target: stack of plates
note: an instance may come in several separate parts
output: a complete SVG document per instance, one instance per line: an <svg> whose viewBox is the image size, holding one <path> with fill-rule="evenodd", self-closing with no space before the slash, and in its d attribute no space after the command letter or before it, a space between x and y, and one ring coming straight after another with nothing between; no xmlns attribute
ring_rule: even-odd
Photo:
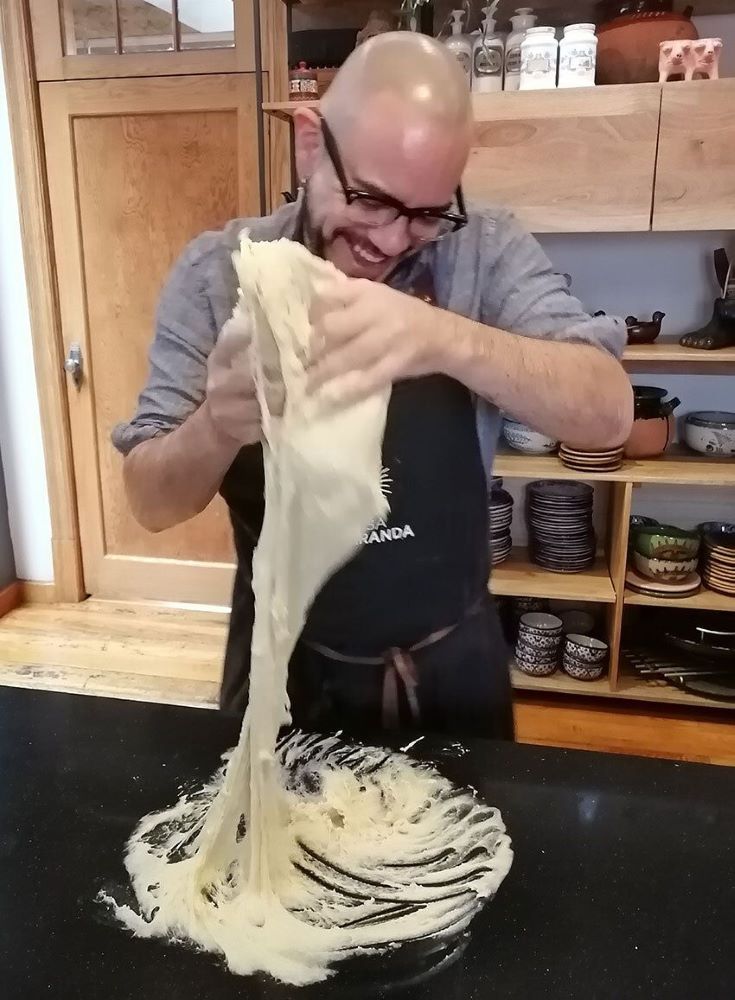
<svg viewBox="0 0 735 1000"><path fill-rule="evenodd" d="M493 566L497 565L505 561L510 554L512 546L511 528L513 509L513 500L509 493L501 488L495 488L488 498L491 561Z"/></svg>
<svg viewBox="0 0 735 1000"><path fill-rule="evenodd" d="M580 472L610 472L618 470L622 466L624 447L602 451L584 451L562 444L559 450L559 458L565 466Z"/></svg>
<svg viewBox="0 0 735 1000"><path fill-rule="evenodd" d="M706 586L710 589L728 596L735 597L735 526L731 534L723 532L717 537L711 534L704 534L704 553L702 565L702 573Z"/></svg>
<svg viewBox="0 0 735 1000"><path fill-rule="evenodd" d="M686 598L696 593L702 585L700 575L696 572L691 573L681 581L673 582L668 582L660 579L654 580L642 575L634 568L630 566L626 575L626 584L628 588L636 593L658 598Z"/></svg>
<svg viewBox="0 0 735 1000"><path fill-rule="evenodd" d="M581 482L557 480L541 480L529 484L527 494L527 512L531 561L542 567L555 572L566 573L583 572L595 562L596 540L593 525L593 488Z"/></svg>

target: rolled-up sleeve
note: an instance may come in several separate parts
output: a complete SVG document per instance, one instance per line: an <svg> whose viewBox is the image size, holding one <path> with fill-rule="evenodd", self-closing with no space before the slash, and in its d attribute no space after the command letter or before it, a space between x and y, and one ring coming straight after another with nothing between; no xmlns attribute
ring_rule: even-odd
<svg viewBox="0 0 735 1000"><path fill-rule="evenodd" d="M147 382L139 397L136 411L130 422L117 425L112 432L112 441L117 450L125 455L143 441L169 433L184 422L202 403L206 392L207 360L217 337L217 328L208 292L208 276L206 262L194 240L172 269L162 293L156 314L155 335L149 355L149 372Z"/></svg>
<svg viewBox="0 0 735 1000"><path fill-rule="evenodd" d="M535 238L524 230L510 213L502 212L483 218L484 240L494 251L488 255L490 264L484 279L482 294L482 321L507 331L530 337L594 345L620 359L626 344L626 326L620 318L608 316L591 317L569 290L564 276L555 272L550 261Z"/></svg>

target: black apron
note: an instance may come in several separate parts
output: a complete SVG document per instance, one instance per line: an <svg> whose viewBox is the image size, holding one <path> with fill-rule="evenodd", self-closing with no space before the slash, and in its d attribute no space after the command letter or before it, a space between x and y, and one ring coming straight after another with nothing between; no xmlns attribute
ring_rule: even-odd
<svg viewBox="0 0 735 1000"><path fill-rule="evenodd" d="M419 713L410 710L415 697L410 684L399 692L400 724L438 732L512 739L513 731L507 647L487 589L489 573L487 482L481 459L473 397L463 385L441 374L396 383L389 403L383 447L382 485L390 507L387 517L367 527L359 553L329 579L313 603L289 668L289 692L295 725L322 731L338 728L359 731L379 728L384 720L385 651L412 650ZM230 509L238 561L220 704L227 710L244 711L247 699L254 603L251 585L252 554L260 532L264 512L262 448L255 446L242 449L226 476L220 490Z"/></svg>

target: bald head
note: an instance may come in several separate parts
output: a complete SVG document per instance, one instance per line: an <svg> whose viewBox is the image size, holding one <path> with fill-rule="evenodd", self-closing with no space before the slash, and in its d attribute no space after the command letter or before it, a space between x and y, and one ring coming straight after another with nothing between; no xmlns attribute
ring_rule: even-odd
<svg viewBox="0 0 735 1000"><path fill-rule="evenodd" d="M357 48L342 66L321 103L322 110L334 129L342 131L376 100L382 105L397 102L406 114L463 133L469 133L472 120L472 111L467 79L458 63L445 46L428 36L411 32L391 32L376 36Z"/></svg>

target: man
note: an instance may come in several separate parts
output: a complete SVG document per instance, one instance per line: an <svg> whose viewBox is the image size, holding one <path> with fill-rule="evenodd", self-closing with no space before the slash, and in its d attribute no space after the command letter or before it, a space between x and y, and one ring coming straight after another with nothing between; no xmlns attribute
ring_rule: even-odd
<svg viewBox="0 0 735 1000"><path fill-rule="evenodd" d="M622 323L586 315L534 241L505 213L466 214L460 184L472 137L471 107L463 74L443 46L423 36L395 32L368 41L348 59L316 112L304 108L295 117L295 150L302 191L298 200L265 219L241 220L194 240L173 270L160 304L149 379L132 422L116 429L114 441L125 457L125 485L135 516L152 532L192 518L220 491L230 507L238 560L221 702L224 708L245 709L253 603L250 582L251 560L263 517L263 477L259 411L242 341L230 318L238 291L230 256L244 227L255 240L298 239L342 272L316 289L311 386L325 385L339 404L393 383L384 444L384 488L391 504L387 522L369 526L360 552L318 594L291 663L289 686L294 722L311 728L401 725L512 738L508 656L488 594L487 475L500 410L581 448L614 446L626 439L632 420L632 389L617 359L626 338ZM478 413L485 443L485 466L478 438Z"/></svg>

